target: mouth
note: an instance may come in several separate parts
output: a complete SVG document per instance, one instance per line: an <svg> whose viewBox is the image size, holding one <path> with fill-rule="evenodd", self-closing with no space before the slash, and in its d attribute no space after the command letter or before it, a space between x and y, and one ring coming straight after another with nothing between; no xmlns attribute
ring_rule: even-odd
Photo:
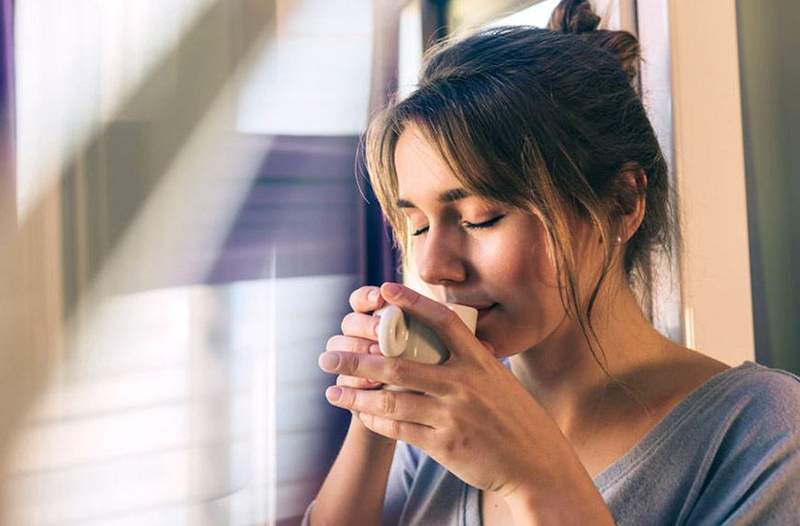
<svg viewBox="0 0 800 526"><path fill-rule="evenodd" d="M496 303L490 305L482 307L476 307L478 310L478 318L480 319L484 317L491 312L492 312L497 305Z"/></svg>
<svg viewBox="0 0 800 526"><path fill-rule="evenodd" d="M489 302L485 299L476 297L471 301L466 298L460 298L454 295L450 296L448 295L447 301L451 303L457 304L474 308L478 311L478 321L490 314L498 307L498 303L494 302Z"/></svg>
<svg viewBox="0 0 800 526"><path fill-rule="evenodd" d="M496 303L487 304L485 303L481 304L477 304L468 302L463 302L455 301L452 303L458 304L476 309L479 313L487 311L494 307Z"/></svg>

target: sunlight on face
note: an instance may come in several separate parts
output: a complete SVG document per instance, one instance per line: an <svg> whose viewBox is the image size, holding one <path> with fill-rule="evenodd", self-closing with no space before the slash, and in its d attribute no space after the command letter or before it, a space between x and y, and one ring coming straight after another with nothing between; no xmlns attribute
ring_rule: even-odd
<svg viewBox="0 0 800 526"><path fill-rule="evenodd" d="M493 344L498 358L519 353L541 342L557 328L565 316L555 279L555 271L547 256L546 234L541 222L536 216L508 206L494 203L466 192L441 158L416 127L410 124L399 139L395 154L399 198L398 205L407 217L413 234L411 252L421 279L428 285L438 300L475 306L480 309L477 330L477 337Z"/></svg>

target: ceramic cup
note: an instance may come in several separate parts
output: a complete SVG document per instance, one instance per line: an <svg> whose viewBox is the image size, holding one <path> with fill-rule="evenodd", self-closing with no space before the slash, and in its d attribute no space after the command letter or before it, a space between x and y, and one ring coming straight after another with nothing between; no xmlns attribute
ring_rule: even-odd
<svg viewBox="0 0 800 526"><path fill-rule="evenodd" d="M395 305L389 305L374 311L373 315L381 317L377 330L379 347L382 354L389 357L398 357L428 364L439 364L445 362L449 357L449 352L433 330ZM444 304L457 314L473 334L475 333L478 314L478 310L472 307L455 304ZM384 388L392 390L403 390L395 386L385 385Z"/></svg>

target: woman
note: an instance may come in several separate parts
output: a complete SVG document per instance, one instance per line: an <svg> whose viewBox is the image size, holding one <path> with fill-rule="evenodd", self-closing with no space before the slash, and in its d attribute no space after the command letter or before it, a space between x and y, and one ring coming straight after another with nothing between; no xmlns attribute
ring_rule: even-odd
<svg viewBox="0 0 800 526"><path fill-rule="evenodd" d="M343 319L342 334L330 339L319 364L325 371L340 374L326 394L330 403L354 412L341 452L303 521L307 524L623 524L797 524L800 519L800 378L749 362L733 368L662 337L644 317L637 297L648 296L648 255L655 248L671 250L671 196L664 157L634 87L639 46L630 33L595 31L599 20L585 1L562 1L547 29L494 28L441 47L427 57L417 91L377 116L368 129L367 153L370 179L398 240L410 240L409 253L438 302L396 284L359 288L349 298L354 312ZM377 350L374 311L388 301L433 327L452 353L448 362L435 366L382 356ZM475 336L441 302L468 304L480 309ZM404 386L412 391L395 392L379 389L383 383Z"/></svg>

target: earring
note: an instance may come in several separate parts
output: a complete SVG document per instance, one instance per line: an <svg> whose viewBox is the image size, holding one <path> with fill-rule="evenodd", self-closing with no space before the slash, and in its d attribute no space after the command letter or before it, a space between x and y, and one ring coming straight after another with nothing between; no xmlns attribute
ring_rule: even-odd
<svg viewBox="0 0 800 526"><path fill-rule="evenodd" d="M622 241L621 236L617 236L616 239L616 244L618 245L622 243Z"/></svg>

